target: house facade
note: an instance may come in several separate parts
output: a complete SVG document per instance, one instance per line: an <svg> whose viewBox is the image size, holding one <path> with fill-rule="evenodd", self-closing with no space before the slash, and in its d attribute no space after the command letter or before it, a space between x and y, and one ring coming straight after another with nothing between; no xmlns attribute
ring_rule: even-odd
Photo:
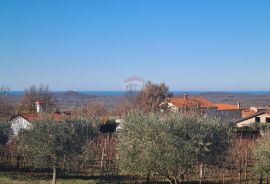
<svg viewBox="0 0 270 184"><path fill-rule="evenodd" d="M13 134L14 135L18 135L19 131L23 129L29 129L31 126L31 124L28 118L27 118L21 114L16 115L15 117L11 118L10 123L11 123L11 127Z"/></svg>
<svg viewBox="0 0 270 184"><path fill-rule="evenodd" d="M196 113L202 115L214 118L219 118L224 119L229 121L233 121L237 119L241 118L242 110L239 103L236 105L229 104L223 103L216 104L211 102L208 100L202 97L197 97L185 95L176 97L169 98L167 99L168 107L171 110L175 112L180 112L188 114Z"/></svg>
<svg viewBox="0 0 270 184"><path fill-rule="evenodd" d="M246 117L241 118L235 122L238 128L239 127L250 126L256 123L269 123L270 125L270 109L265 109L267 110L263 110L256 112L256 113Z"/></svg>

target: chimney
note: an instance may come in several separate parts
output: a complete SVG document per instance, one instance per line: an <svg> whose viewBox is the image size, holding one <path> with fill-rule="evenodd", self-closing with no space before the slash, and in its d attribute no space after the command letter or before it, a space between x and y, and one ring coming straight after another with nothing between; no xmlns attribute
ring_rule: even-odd
<svg viewBox="0 0 270 184"><path fill-rule="evenodd" d="M43 108L42 105L43 103L39 101L36 101L36 112L39 113L43 112Z"/></svg>
<svg viewBox="0 0 270 184"><path fill-rule="evenodd" d="M187 94L184 94L184 100L188 99L187 98Z"/></svg>
<svg viewBox="0 0 270 184"><path fill-rule="evenodd" d="M238 109L242 108L241 107L241 105L239 101L237 104Z"/></svg>

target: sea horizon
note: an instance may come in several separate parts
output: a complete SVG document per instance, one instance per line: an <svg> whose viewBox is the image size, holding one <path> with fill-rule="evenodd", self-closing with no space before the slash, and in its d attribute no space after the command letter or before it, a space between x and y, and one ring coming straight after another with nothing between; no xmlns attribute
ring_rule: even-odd
<svg viewBox="0 0 270 184"><path fill-rule="evenodd" d="M174 94L173 95L189 94L194 95L209 93L221 93L240 94L260 95L263 94L270 94L270 90L260 90L242 90L236 91L238 90L229 91L223 90L225 91L217 91L211 90L207 91L201 90L202 91L192 90L182 90L184 91L177 90L173 90L169 92ZM122 90L77 90L79 91L73 90L56 90L54 91L53 89L52 93L57 94L65 93L70 92L76 92L82 94L92 95L109 96L121 96L125 95L126 91ZM13 91L8 91L7 94L12 95L18 96L22 96L24 93L24 91L22 90L11 90Z"/></svg>

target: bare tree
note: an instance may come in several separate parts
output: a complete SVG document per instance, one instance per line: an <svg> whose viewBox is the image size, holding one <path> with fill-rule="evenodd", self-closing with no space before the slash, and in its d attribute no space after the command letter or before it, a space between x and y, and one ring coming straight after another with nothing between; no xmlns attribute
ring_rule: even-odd
<svg viewBox="0 0 270 184"><path fill-rule="evenodd" d="M157 84L151 83L149 80L145 85L142 90L138 95L137 99L137 103L139 108L146 112L150 112L151 111L156 112L160 110L161 108L161 103L164 102L167 97L169 97L169 90L168 85L167 87L165 83Z"/></svg>
<svg viewBox="0 0 270 184"><path fill-rule="evenodd" d="M56 100L54 97L53 93L49 90L49 86L48 85L40 84L39 86L33 85L26 89L20 105L19 107L19 111L24 112L29 112L27 113L34 112L35 110L35 104L37 101L41 101L43 103L43 107L45 111L45 112L49 112L53 110L56 106Z"/></svg>
<svg viewBox="0 0 270 184"><path fill-rule="evenodd" d="M113 108L112 114L118 116L124 115L125 114L131 111L135 108L135 105L133 103L126 99L124 99L118 104L117 105L114 109Z"/></svg>
<svg viewBox="0 0 270 184"><path fill-rule="evenodd" d="M7 92L9 91L9 87L5 85L2 85L0 88L0 120L5 121L7 121L13 114L14 116L15 110L15 109L13 105L12 105L8 99Z"/></svg>
<svg viewBox="0 0 270 184"><path fill-rule="evenodd" d="M74 113L75 113L75 115L79 116L83 115L84 116L93 118L94 117L103 117L107 116L109 112L107 108L103 103L96 102L92 102L86 105L81 108L76 109Z"/></svg>

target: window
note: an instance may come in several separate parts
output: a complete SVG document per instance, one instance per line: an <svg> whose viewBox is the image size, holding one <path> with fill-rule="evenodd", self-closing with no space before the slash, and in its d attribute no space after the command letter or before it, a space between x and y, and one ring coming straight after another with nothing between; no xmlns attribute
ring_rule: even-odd
<svg viewBox="0 0 270 184"><path fill-rule="evenodd" d="M270 117L266 117L266 122L269 123L270 123Z"/></svg>
<svg viewBox="0 0 270 184"><path fill-rule="evenodd" d="M255 121L256 123L260 123L260 117L255 117Z"/></svg>

